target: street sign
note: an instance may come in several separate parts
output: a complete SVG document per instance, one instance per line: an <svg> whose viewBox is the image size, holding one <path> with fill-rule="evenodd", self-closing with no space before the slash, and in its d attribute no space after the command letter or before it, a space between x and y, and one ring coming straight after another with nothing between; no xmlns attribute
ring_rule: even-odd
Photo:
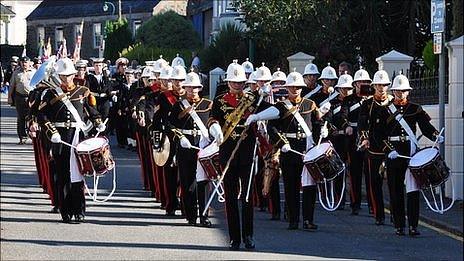
<svg viewBox="0 0 464 261"><path fill-rule="evenodd" d="M445 19L444 21L445 11L445 0L431 0L431 32L432 34L436 33L440 33L444 31L444 27Z"/></svg>
<svg viewBox="0 0 464 261"><path fill-rule="evenodd" d="M441 54L442 52L442 33L436 33L434 34L433 43L433 48L434 54Z"/></svg>

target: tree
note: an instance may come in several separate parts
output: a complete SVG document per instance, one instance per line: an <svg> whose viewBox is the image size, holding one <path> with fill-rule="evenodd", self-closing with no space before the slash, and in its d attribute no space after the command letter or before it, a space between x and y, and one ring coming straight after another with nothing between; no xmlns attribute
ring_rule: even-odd
<svg viewBox="0 0 464 261"><path fill-rule="evenodd" d="M191 22L187 20L173 11L169 11L155 15L146 22L137 30L136 41L146 46L151 47L165 48L184 49L194 50L201 47L201 41Z"/></svg>
<svg viewBox="0 0 464 261"><path fill-rule="evenodd" d="M119 54L124 48L126 48L132 44L132 35L129 29L128 23L126 19L122 19L118 20L112 21L107 21L105 25L105 35L106 33L105 46L104 57L113 61L120 57Z"/></svg>

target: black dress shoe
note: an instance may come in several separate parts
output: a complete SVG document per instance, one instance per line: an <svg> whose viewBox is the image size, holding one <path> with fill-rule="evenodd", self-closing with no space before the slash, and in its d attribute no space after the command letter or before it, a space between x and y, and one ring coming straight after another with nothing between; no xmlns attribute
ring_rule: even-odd
<svg viewBox="0 0 464 261"><path fill-rule="evenodd" d="M307 220L303 222L303 229L308 230L317 230L318 226L312 223Z"/></svg>
<svg viewBox="0 0 464 261"><path fill-rule="evenodd" d="M352 210L351 215L359 215L359 209L355 208L353 209Z"/></svg>
<svg viewBox="0 0 464 261"><path fill-rule="evenodd" d="M176 216L175 211L176 210L172 211L167 211L165 215L168 216Z"/></svg>
<svg viewBox="0 0 464 261"><path fill-rule="evenodd" d="M235 251L239 250L240 246L240 241L236 240L231 240L229 244L229 250L231 250Z"/></svg>
<svg viewBox="0 0 464 261"><path fill-rule="evenodd" d="M290 222L292 223L289 223L288 230L297 230L298 228L298 223L294 222Z"/></svg>
<svg viewBox="0 0 464 261"><path fill-rule="evenodd" d="M188 224L194 226L196 225L196 218L191 218L193 219L188 220Z"/></svg>
<svg viewBox="0 0 464 261"><path fill-rule="evenodd" d="M247 249L253 249L255 248L255 244L253 238L251 236L247 236L243 241L244 241L245 247Z"/></svg>
<svg viewBox="0 0 464 261"><path fill-rule="evenodd" d="M62 214L62 222L65 223L71 223L71 217L69 215L65 214L66 215Z"/></svg>
<svg viewBox="0 0 464 261"><path fill-rule="evenodd" d="M212 225L211 221L206 217L202 217L201 219L200 217L200 226L205 227L211 227Z"/></svg>
<svg viewBox="0 0 464 261"><path fill-rule="evenodd" d="M74 216L76 222L81 223L85 222L85 216L83 214L79 214Z"/></svg>
<svg viewBox="0 0 464 261"><path fill-rule="evenodd" d="M342 203L335 209L338 210L344 210L345 206L346 205Z"/></svg>
<svg viewBox="0 0 464 261"><path fill-rule="evenodd" d="M280 213L276 214L273 214L270 220L280 220Z"/></svg>
<svg viewBox="0 0 464 261"><path fill-rule="evenodd" d="M403 228L396 228L396 232L395 230L396 235L400 236L404 236L405 235L404 230Z"/></svg>
<svg viewBox="0 0 464 261"><path fill-rule="evenodd" d="M51 213L59 213L59 208L56 206L55 206L48 212Z"/></svg>
<svg viewBox="0 0 464 261"><path fill-rule="evenodd" d="M420 232L416 229L418 228L410 228L409 231L409 236L413 236L412 237L420 235Z"/></svg>
<svg viewBox="0 0 464 261"><path fill-rule="evenodd" d="M265 212L266 211L266 207L260 207L259 210L259 212Z"/></svg>
<svg viewBox="0 0 464 261"><path fill-rule="evenodd" d="M384 225L384 220L383 219L379 219L375 221L375 225L379 226Z"/></svg>

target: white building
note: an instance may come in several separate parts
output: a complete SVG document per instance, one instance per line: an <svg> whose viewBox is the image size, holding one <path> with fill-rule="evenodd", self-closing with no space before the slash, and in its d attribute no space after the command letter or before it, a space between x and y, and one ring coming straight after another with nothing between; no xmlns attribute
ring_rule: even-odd
<svg viewBox="0 0 464 261"><path fill-rule="evenodd" d="M33 0L29 1L25 0L10 1L6 0L2 0L1 4L13 12L14 12L14 16L10 16L8 20L3 19L3 14L0 24L0 44L21 45L26 44L27 28L26 18L42 1Z"/></svg>

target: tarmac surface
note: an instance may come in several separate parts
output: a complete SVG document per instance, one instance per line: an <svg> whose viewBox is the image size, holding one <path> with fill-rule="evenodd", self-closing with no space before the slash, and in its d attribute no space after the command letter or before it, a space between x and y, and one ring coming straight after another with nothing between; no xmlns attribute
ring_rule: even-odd
<svg viewBox="0 0 464 261"><path fill-rule="evenodd" d="M142 190L139 160L135 153L112 146L112 152L117 162L117 188L113 197L106 203L95 203L88 198L86 222L79 224L65 224L60 222L60 214L48 213L51 208L49 199L39 186L31 144L17 145L15 110L3 101L1 105L0 175L1 255L1 260L110 260L197 259L205 260L216 259L362 259L397 260L463 260L463 243L462 238L446 230L433 227L422 222L419 229L422 234L417 238L395 236L393 228L389 222L383 226L374 226L374 219L367 213L367 206L364 206L359 216L351 216L349 208L341 211L329 212L325 211L318 205L315 216L315 222L320 228L316 231L311 232L300 230L288 231L286 221L270 221L268 213L255 211L255 233L256 249L252 251L229 251L227 227L225 221L223 204L215 204L215 209L212 213L213 228L204 228L188 226L182 217L167 217L146 191ZM104 190L102 196L111 189L111 175L106 174L100 187ZM462 207L461 209L461 233L462 231Z"/></svg>

